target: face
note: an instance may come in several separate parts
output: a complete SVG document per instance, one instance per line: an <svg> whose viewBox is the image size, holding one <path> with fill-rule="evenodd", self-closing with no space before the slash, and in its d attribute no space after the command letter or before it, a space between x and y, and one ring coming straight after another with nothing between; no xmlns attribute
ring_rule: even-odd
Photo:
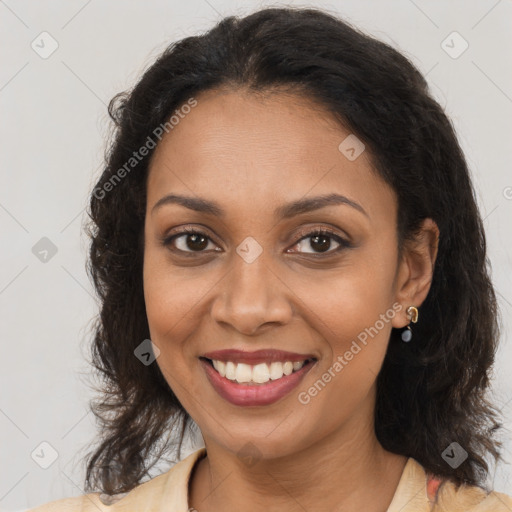
<svg viewBox="0 0 512 512"><path fill-rule="evenodd" d="M199 426L206 442L236 453L250 442L256 446L262 457L285 456L307 448L344 430L372 429L376 379L386 352L391 328L408 324L405 309L410 304L401 304L402 271L397 244L397 203L394 191L373 171L367 152L355 156L341 144L350 134L324 112L299 96L280 94L258 97L242 91L210 91L197 97L197 105L161 140L153 156L148 177L144 264L144 292L151 339L161 352L156 361L174 393ZM331 195L331 201L314 200Z"/></svg>

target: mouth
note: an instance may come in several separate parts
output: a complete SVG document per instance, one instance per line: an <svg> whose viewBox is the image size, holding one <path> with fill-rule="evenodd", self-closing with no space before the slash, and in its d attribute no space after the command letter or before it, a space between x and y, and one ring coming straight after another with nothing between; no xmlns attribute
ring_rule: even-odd
<svg viewBox="0 0 512 512"><path fill-rule="evenodd" d="M235 405L249 406L262 405L268 405L281 399L293 390L317 361L317 357L272 350L268 351L245 352L239 351L223 351L213 352L200 357L201 364L212 386L222 398Z"/></svg>
<svg viewBox="0 0 512 512"><path fill-rule="evenodd" d="M299 361L288 361L282 362L278 361L268 362L264 362L254 365L243 363L236 363L232 361L223 361L201 357L200 359L207 363L222 377L239 384L248 385L263 385L271 381L278 380L297 372L309 363L315 361L314 357Z"/></svg>

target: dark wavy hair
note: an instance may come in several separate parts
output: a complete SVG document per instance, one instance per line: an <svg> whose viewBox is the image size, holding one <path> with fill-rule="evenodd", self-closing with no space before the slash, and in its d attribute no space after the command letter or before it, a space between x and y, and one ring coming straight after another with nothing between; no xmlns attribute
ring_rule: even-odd
<svg viewBox="0 0 512 512"><path fill-rule="evenodd" d="M90 197L88 234L91 239L88 270L101 301L101 311L95 323L91 357L100 378L100 397L92 401L92 409L100 423L101 439L87 458L86 488L110 494L129 491L144 480L153 466L177 444L179 456L186 427L193 423L164 378L157 364L145 366L134 356L134 348L150 337L144 299L142 278L147 174L152 151L119 180L119 171L181 104L205 91L226 87L258 93L288 91L313 100L365 143L376 172L395 190L398 200L398 247L415 234L424 218L433 218L441 233L431 289L421 308L420 322L414 326L415 343L403 344L398 330L393 329L386 356L377 379L375 429L378 440L389 451L416 459L429 472L451 479L458 486L464 483L484 487L489 468L485 458L490 453L497 463L501 455L495 433L501 426L499 413L486 394L500 334L496 299L488 271L485 235L467 165L450 120L430 94L425 78L404 55L321 9L287 7L262 9L245 17L226 17L206 33L172 43L145 72L134 88L113 98L108 109L115 126L106 155L106 165ZM454 440L468 452L468 459L454 470L443 460L442 453Z"/></svg>

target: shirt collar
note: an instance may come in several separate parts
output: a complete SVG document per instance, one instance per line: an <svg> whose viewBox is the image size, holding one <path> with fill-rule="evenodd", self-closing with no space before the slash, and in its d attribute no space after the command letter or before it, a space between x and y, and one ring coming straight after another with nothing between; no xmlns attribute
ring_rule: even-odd
<svg viewBox="0 0 512 512"><path fill-rule="evenodd" d="M170 510L180 512L185 512L189 510L188 497L188 490L190 477L195 464L207 454L204 447L195 451L179 462L164 474L143 484L147 493L160 502L161 510ZM393 498L386 512L429 512L431 508L427 495L426 480L427 475L421 464L409 456L403 471ZM136 497L130 492L122 501L124 507L123 510L130 508L131 493L134 498Z"/></svg>

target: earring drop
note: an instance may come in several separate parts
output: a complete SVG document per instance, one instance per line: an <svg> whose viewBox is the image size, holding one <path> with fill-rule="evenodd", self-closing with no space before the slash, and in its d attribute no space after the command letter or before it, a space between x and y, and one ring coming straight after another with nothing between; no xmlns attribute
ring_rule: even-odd
<svg viewBox="0 0 512 512"><path fill-rule="evenodd" d="M407 313L412 323L417 323L418 319L418 310L415 306L411 306L407 309ZM412 338L412 331L410 327L410 325L408 325L403 332L402 331L401 337L404 342L410 342Z"/></svg>

